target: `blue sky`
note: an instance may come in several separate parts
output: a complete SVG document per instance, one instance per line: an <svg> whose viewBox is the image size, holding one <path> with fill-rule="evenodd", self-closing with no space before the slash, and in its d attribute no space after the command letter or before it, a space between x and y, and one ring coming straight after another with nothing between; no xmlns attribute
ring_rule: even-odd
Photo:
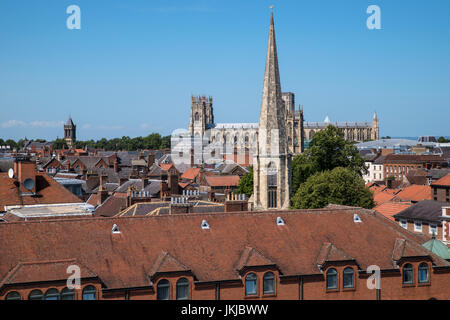
<svg viewBox="0 0 450 320"><path fill-rule="evenodd" d="M296 93L296 103L304 106L306 121L323 121L327 114L332 121L370 121L375 109L380 119L380 134L393 136L450 135L450 1L317 0L313 1L283 0L56 0L1 0L0 5L0 137L18 139L23 137L52 139L63 136L62 123L71 115L77 126L77 136L79 140L146 135L154 131L169 135L174 129L188 127L191 94L213 95L216 122L257 122L259 118L270 11L269 6L274 5L275 22L282 89ZM66 8L73 3L81 7L81 30L67 30L66 25ZM368 30L366 26L367 8L371 3L381 7L381 30Z"/></svg>

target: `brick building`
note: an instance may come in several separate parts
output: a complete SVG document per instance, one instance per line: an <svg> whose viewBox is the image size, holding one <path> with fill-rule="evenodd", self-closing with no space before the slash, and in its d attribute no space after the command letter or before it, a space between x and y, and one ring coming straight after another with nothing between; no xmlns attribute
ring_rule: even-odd
<svg viewBox="0 0 450 320"><path fill-rule="evenodd" d="M450 202L450 174L447 174L447 175L440 179L434 182L431 186L433 199L437 201L444 202Z"/></svg>
<svg viewBox="0 0 450 320"><path fill-rule="evenodd" d="M427 240L421 235L409 232L375 212L364 209L334 206L333 208L315 210L183 214L148 217L99 218L9 223L0 224L0 299L204 299L208 300L251 299L259 300L274 299L450 299L450 263L420 245ZM75 264L81 271L81 287L72 291L66 287L67 269ZM367 287L367 267L377 265L381 270L381 288L372 290Z"/></svg>
<svg viewBox="0 0 450 320"><path fill-rule="evenodd" d="M408 174L411 170L415 170L420 168L429 169L433 169L445 167L448 165L447 160L443 156L439 155L424 155L402 154L390 154L385 157L383 162L384 166L384 175L386 178L393 177L397 180L401 180L405 179Z"/></svg>

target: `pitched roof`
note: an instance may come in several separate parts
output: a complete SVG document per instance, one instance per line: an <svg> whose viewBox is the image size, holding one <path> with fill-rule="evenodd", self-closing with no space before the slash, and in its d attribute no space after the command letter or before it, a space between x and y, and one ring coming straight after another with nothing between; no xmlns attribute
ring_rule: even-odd
<svg viewBox="0 0 450 320"><path fill-rule="evenodd" d="M391 200L395 199L395 195L394 195L391 193L383 190L383 191L378 192L374 193L374 201L377 205L384 204L382 203L393 201Z"/></svg>
<svg viewBox="0 0 450 320"><path fill-rule="evenodd" d="M0 278L0 287L7 285L27 283L31 282L67 280L68 276L67 270L69 266L74 265L80 266L81 278L91 278L97 276L90 269L75 259L67 259L63 260L55 260L31 262L20 262L15 266L2 278Z"/></svg>
<svg viewBox="0 0 450 320"><path fill-rule="evenodd" d="M431 185L435 186L450 186L450 174L447 174L447 175L436 181Z"/></svg>
<svg viewBox="0 0 450 320"><path fill-rule="evenodd" d="M392 220L395 221L395 218L392 216L408 208L413 204L409 202L385 202L373 208L375 210L387 218Z"/></svg>
<svg viewBox="0 0 450 320"><path fill-rule="evenodd" d="M354 260L354 258L347 254L342 250L338 248L334 245L333 244L328 242L324 242L320 250L319 254L317 258L317 263L318 265L322 265L326 262L348 261L353 260Z"/></svg>
<svg viewBox="0 0 450 320"><path fill-rule="evenodd" d="M276 264L253 248L251 247L246 247L242 252L242 253L236 265L236 271L240 271L246 267L265 266L271 265L275 265Z"/></svg>
<svg viewBox="0 0 450 320"><path fill-rule="evenodd" d="M440 223L442 214L442 207L449 204L436 201L428 200L423 200L393 216L396 219L404 218L409 219L413 219L431 222Z"/></svg>
<svg viewBox="0 0 450 320"><path fill-rule="evenodd" d="M442 242L434 238L432 238L432 239L421 245L424 247L442 258L446 260L450 260L450 248Z"/></svg>
<svg viewBox="0 0 450 320"><path fill-rule="evenodd" d="M149 276L153 277L160 273L178 272L182 271L186 272L191 270L168 253L169 252L162 251L156 259L155 262L149 271Z"/></svg>
<svg viewBox="0 0 450 320"><path fill-rule="evenodd" d="M205 179L208 185L213 187L232 186L238 186L240 179L240 177L236 175L230 175L226 176L205 176Z"/></svg>
<svg viewBox="0 0 450 320"><path fill-rule="evenodd" d="M0 173L0 211L4 211L4 206L19 205L47 204L68 203L81 203L82 201L71 192L52 178L44 173L36 173L36 191L39 196L21 196L19 192L19 186L16 180L9 178L8 173Z"/></svg>
<svg viewBox="0 0 450 320"><path fill-rule="evenodd" d="M430 251L427 250L419 244L415 242L409 240L397 238L395 242L392 254L393 261L398 261L403 258L414 257L422 257L429 256Z"/></svg>
<svg viewBox="0 0 450 320"><path fill-rule="evenodd" d="M116 194L114 194L109 197L99 206L95 209L94 214L94 215L98 217L99 216L110 217L115 215L126 208L127 206L127 198Z"/></svg>
<svg viewBox="0 0 450 320"><path fill-rule="evenodd" d="M399 198L404 201L411 201L416 202L424 200L430 200L432 199L431 192L431 187L427 185L412 185L407 187L395 195Z"/></svg>
<svg viewBox="0 0 450 320"><path fill-rule="evenodd" d="M191 167L184 172L181 177L183 179L194 180L200 172L201 168Z"/></svg>
<svg viewBox="0 0 450 320"><path fill-rule="evenodd" d="M369 265L377 265L383 270L395 268L391 253L398 238L421 244L422 237L407 231L373 211L355 208L350 209L330 209L283 211L251 212L224 214L164 215L148 217L108 218L94 218L32 222L17 222L0 224L0 257L0 275L5 275L21 261L54 261L72 257L87 267L101 279L106 288L116 288L150 286L149 273L162 251L169 252L172 257L191 270L199 282L234 279L239 280L235 267L246 247L254 248L260 254L276 264L284 275L321 274L315 263L325 241L346 252L347 256L353 257L364 271ZM427 251L436 266L450 267L450 263ZM285 226L278 226L275 221L279 215L285 222ZM115 223L120 229L121 234L112 234L112 227ZM202 220L208 221L211 229L201 229ZM358 214L363 222L353 223L354 212Z"/></svg>

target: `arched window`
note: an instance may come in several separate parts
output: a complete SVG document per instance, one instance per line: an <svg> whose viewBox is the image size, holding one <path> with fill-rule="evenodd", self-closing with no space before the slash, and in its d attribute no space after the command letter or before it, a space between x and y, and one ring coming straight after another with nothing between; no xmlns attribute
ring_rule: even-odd
<svg viewBox="0 0 450 320"><path fill-rule="evenodd" d="M48 289L45 295L44 301L45 300L59 300L59 291L56 289L54 288L50 288L52 289Z"/></svg>
<svg viewBox="0 0 450 320"><path fill-rule="evenodd" d="M275 277L273 272L268 272L264 274L263 281L263 294L274 294L275 292Z"/></svg>
<svg viewBox="0 0 450 320"><path fill-rule="evenodd" d="M246 135L244 139L245 143L247 144L249 141L249 137Z"/></svg>
<svg viewBox="0 0 450 320"><path fill-rule="evenodd" d="M157 299L160 300L169 300L170 298L170 284L168 280L164 279L163 279L159 281L157 287Z"/></svg>
<svg viewBox="0 0 450 320"><path fill-rule="evenodd" d="M326 274L326 283L327 289L337 289L338 287L337 271L333 268L332 268L328 270Z"/></svg>
<svg viewBox="0 0 450 320"><path fill-rule="evenodd" d="M84 288L82 294L82 299L85 300L96 300L96 289L94 286L90 285Z"/></svg>
<svg viewBox="0 0 450 320"><path fill-rule="evenodd" d="M250 295L256 295L257 293L257 276L253 273L251 273L247 275L245 279L245 293L247 296Z"/></svg>
<svg viewBox="0 0 450 320"><path fill-rule="evenodd" d="M197 111L195 114L195 121L199 121L199 114Z"/></svg>
<svg viewBox="0 0 450 320"><path fill-rule="evenodd" d="M267 168L267 172L268 200L268 207L271 208L277 208L277 168L274 162L270 162Z"/></svg>
<svg viewBox="0 0 450 320"><path fill-rule="evenodd" d="M70 289L66 287L61 292L61 300L75 300L75 293L73 289Z"/></svg>
<svg viewBox="0 0 450 320"><path fill-rule="evenodd" d="M346 288L354 288L354 272L353 268L349 267L348 267L344 269L343 274L343 287Z"/></svg>
<svg viewBox="0 0 450 320"><path fill-rule="evenodd" d="M176 296L177 300L188 300L189 298L189 283L188 279L184 278L182 278L178 280L176 286Z"/></svg>
<svg viewBox="0 0 450 320"><path fill-rule="evenodd" d="M406 264L403 268L403 283L406 284L412 284L414 280L413 275L413 269L411 264Z"/></svg>
<svg viewBox="0 0 450 320"><path fill-rule="evenodd" d="M21 297L19 293L15 291L11 292L10 292L7 294L5 299L8 300L21 300Z"/></svg>
<svg viewBox="0 0 450 320"><path fill-rule="evenodd" d="M419 283L428 283L429 281L429 273L428 264L425 263L421 263L419 266L418 271L419 279Z"/></svg>
<svg viewBox="0 0 450 320"><path fill-rule="evenodd" d="M235 135L233 141L234 139L234 144L237 144L238 140L238 137L236 136Z"/></svg>
<svg viewBox="0 0 450 320"><path fill-rule="evenodd" d="M39 290L36 289L36 290L31 291L28 298L30 300L43 300L43 293Z"/></svg>

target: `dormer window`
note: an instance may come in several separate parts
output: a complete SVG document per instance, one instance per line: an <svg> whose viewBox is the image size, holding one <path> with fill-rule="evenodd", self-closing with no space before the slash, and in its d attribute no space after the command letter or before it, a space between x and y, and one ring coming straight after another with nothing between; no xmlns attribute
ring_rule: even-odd
<svg viewBox="0 0 450 320"><path fill-rule="evenodd" d="M338 289L338 284L337 273L336 269L332 268L331 268L327 271L326 276L326 282L327 290L333 290Z"/></svg>
<svg viewBox="0 0 450 320"><path fill-rule="evenodd" d="M413 268L411 264L406 264L403 268L403 284L413 284L414 280L413 273Z"/></svg>
<svg viewBox="0 0 450 320"><path fill-rule="evenodd" d="M246 296L255 295L257 295L257 276L253 273L251 273L247 275L245 279L245 292Z"/></svg>
<svg viewBox="0 0 450 320"><path fill-rule="evenodd" d="M421 263L418 269L419 283L428 283L429 281L429 271L428 264L426 263Z"/></svg>
<svg viewBox="0 0 450 320"><path fill-rule="evenodd" d="M178 280L176 286L176 296L177 300L188 300L189 298L189 283L188 279L184 278L182 278Z"/></svg>
<svg viewBox="0 0 450 320"><path fill-rule="evenodd" d="M349 267L348 267L344 269L343 274L343 287L347 289L352 288L354 288L354 272L353 268Z"/></svg>
<svg viewBox="0 0 450 320"><path fill-rule="evenodd" d="M275 292L275 277L273 272L268 272L264 274L263 279L263 294L274 294Z"/></svg>

